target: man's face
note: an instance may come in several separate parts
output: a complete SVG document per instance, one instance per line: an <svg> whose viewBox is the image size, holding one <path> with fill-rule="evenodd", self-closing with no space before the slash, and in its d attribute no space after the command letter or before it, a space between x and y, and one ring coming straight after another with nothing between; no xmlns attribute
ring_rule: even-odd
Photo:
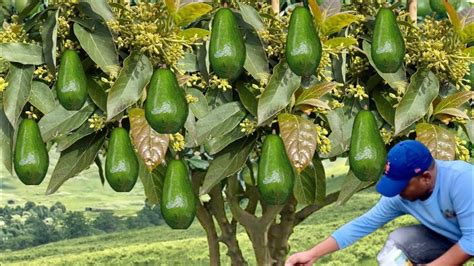
<svg viewBox="0 0 474 266"><path fill-rule="evenodd" d="M414 201L420 199L420 200L424 200L428 198L430 194L431 184L430 182L431 178L431 174L427 171L422 174L423 175L416 176L412 178L407 186L400 194L401 197L407 200Z"/></svg>

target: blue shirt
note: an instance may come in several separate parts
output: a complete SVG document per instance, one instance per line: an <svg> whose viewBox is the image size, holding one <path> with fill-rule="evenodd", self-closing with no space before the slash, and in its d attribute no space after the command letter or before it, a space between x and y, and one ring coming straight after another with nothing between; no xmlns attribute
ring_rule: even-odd
<svg viewBox="0 0 474 266"><path fill-rule="evenodd" d="M423 201L419 200L413 201L405 200L398 195L394 197L390 198L382 196L376 205L366 213L350 222L337 229L332 235L338 244L339 248L342 249L350 245L359 239L371 233L388 222L399 216L406 214L412 215L423 225L459 244L462 250L473 257L474 253L474 166L464 161L446 161L436 160L437 171L434 189L429 198Z"/></svg>

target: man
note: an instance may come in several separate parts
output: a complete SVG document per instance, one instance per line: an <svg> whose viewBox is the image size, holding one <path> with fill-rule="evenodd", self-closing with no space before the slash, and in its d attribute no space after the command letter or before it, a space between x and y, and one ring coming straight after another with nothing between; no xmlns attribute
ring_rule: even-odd
<svg viewBox="0 0 474 266"><path fill-rule="evenodd" d="M399 216L409 214L415 217L422 224L400 228L392 232L388 237L387 243L394 243L397 248L401 250L410 261L415 264L442 265L461 265L474 255L474 166L464 161L449 161L435 160L425 146L416 140L406 140L395 145L388 154L384 175L376 185L376 190L383 195L378 203L368 212L339 228L329 237L309 250L294 254L289 257L285 265L312 265L318 258L348 246Z"/></svg>

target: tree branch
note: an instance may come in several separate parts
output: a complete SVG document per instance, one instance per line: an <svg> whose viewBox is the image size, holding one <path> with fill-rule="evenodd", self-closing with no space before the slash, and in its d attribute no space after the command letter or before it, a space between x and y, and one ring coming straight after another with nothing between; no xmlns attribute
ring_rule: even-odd
<svg viewBox="0 0 474 266"><path fill-rule="evenodd" d="M258 222L256 216L247 212L240 207L239 200L237 196L239 183L238 185L237 175L234 175L227 178L227 182L228 186L226 190L226 194L228 201L230 209L234 218L241 224L245 227L249 227Z"/></svg>
<svg viewBox="0 0 474 266"><path fill-rule="evenodd" d="M326 196L326 199L323 205L319 205L313 204L305 206L305 207L296 213L295 218L294 226L298 225L300 223L310 215L315 212L328 205L336 201L337 200L340 193L340 191L329 194L329 195Z"/></svg>

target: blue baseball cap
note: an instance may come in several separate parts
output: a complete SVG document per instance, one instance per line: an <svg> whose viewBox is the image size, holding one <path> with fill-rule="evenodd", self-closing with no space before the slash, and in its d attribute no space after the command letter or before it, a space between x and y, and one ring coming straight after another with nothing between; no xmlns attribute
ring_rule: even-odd
<svg viewBox="0 0 474 266"><path fill-rule="evenodd" d="M376 189L381 195L388 197L393 197L401 193L406 187L412 177L419 175L429 168L433 160L433 158L430 152L426 146L420 142L415 140L406 140L396 144L388 153L384 174L377 184Z"/></svg>

